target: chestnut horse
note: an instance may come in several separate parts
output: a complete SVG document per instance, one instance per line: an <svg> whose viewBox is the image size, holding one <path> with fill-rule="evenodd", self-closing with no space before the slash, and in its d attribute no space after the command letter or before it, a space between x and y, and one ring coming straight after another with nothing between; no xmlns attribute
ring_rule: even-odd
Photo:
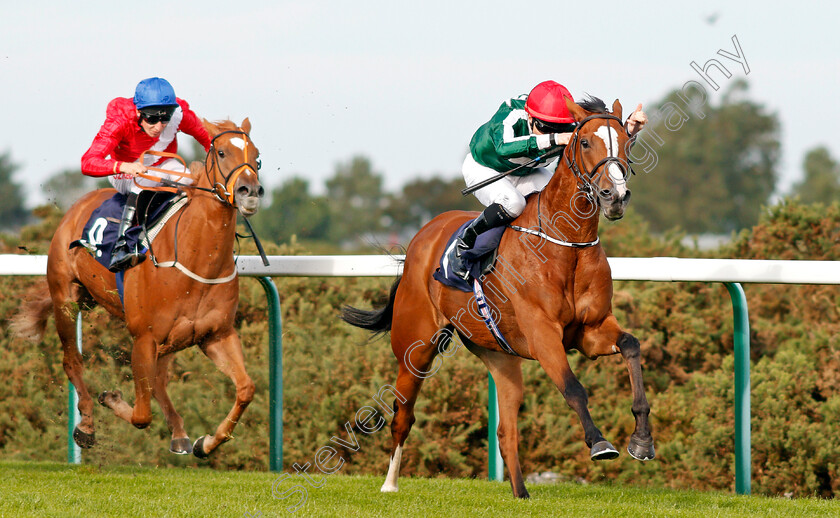
<svg viewBox="0 0 840 518"><path fill-rule="evenodd" d="M194 184L184 187L190 198L186 206L164 226L153 242L155 259L179 263L172 268L148 259L124 272L124 306L118 295L115 275L99 263L83 247L69 248L70 243L82 236L82 231L92 212L116 192L112 189L95 190L79 200L65 214L50 244L47 269L47 290L26 304L14 323L19 334L41 339L49 314L53 313L64 354L63 367L78 392L81 419L72 436L78 445L87 449L95 444L93 413L94 404L83 378L82 358L75 345L75 323L78 306L98 304L125 322L134 340L131 358L135 389L134 407L122 399L120 391L103 392L98 401L137 428L146 428L152 420L150 398L157 399L172 435L170 452L204 457L232 437L232 431L254 395L254 384L246 372L240 340L233 326L239 292L234 252L237 211L248 217L257 212L264 191L258 177L259 152L249 137L251 125L247 117L238 128L233 122L203 123L213 141L204 164L195 161L189 168ZM193 446L167 393L168 372L174 353L196 344L236 386L236 398L232 409L213 434L200 437Z"/></svg>
<svg viewBox="0 0 840 518"><path fill-rule="evenodd" d="M644 461L655 456L648 418L650 409L644 392L639 341L621 328L611 310L612 282L608 261L598 239L599 207L609 221L622 218L631 193L626 187L628 137L621 122L621 105L616 99L610 114L601 100L593 98L579 104L566 102L578 125L549 183L540 194L531 196L523 213L503 235L494 270L481 278L503 339L497 340L480 318L474 295L445 286L432 278L451 235L477 213L447 212L433 219L419 231L407 248L403 272L392 287L388 304L380 310L366 311L346 306L341 317L350 324L380 333L390 330L392 349L400 365L396 384L389 471L382 492L396 491L402 450L414 419L414 405L424 379L435 374L443 362L435 355L449 356L455 352L447 347L455 329L464 345L484 362L497 384L499 397L499 443L515 497L530 497L523 481L518 454L517 415L523 400L522 360L537 360L579 417L592 460L615 458L619 452L604 438L589 414L587 393L570 368L566 351L576 349L591 359L620 352L625 359L631 381L635 429L630 438L628 450L633 457Z"/></svg>

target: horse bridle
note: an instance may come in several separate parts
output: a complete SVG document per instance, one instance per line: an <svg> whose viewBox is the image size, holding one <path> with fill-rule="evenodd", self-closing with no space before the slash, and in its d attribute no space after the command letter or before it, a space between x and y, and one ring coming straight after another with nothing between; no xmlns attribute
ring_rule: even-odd
<svg viewBox="0 0 840 518"><path fill-rule="evenodd" d="M578 150L580 146L579 136L579 132L586 122L596 119L616 120L623 129L623 125L622 120L611 114L594 114L586 117L579 122L573 133L569 148L572 148L564 154L564 159L569 167L575 175L578 181L579 189L584 192L593 203L596 203L595 196L595 191L592 185L592 180L599 169L603 166L606 172L610 164L615 163L620 169L625 180L628 175L628 169L617 156L613 156L612 143L612 139L610 139L609 146L609 155L605 157L593 166L591 170L584 175L578 166Z"/></svg>
<svg viewBox="0 0 840 518"><path fill-rule="evenodd" d="M610 114L594 114L581 119L574 131L570 143L563 155L564 160L575 175L579 189L593 205L597 205L597 199L592 184L592 179L602 166L608 167L610 163L615 162L622 171L624 178L626 178L628 168L624 167L621 160L617 157L613 156L612 149L609 150L609 155L601 160L584 176L577 164L577 152L580 145L578 133L586 122L596 119L616 120L623 127L622 119ZM587 242L569 242L552 238L542 231L543 224L541 210L541 198L544 191L540 191L537 196L537 211L538 231L533 232L521 227L510 225L510 227L527 233L531 233L556 244L576 248L584 248L596 245L600 242L600 238ZM613 143L610 141L610 149Z"/></svg>
<svg viewBox="0 0 840 518"><path fill-rule="evenodd" d="M205 162L205 172L210 183L213 186L212 191L220 201L231 206L235 206L235 198L233 192L235 183L239 176L244 172L248 172L258 176L257 172L248 160L248 148L250 140L248 133L240 129L222 131L213 137L208 154L211 158ZM234 134L243 136L244 148L244 162L236 166L225 176L217 159L216 141L219 137L227 134ZM211 159L224 180L224 183L214 182L210 175L210 163Z"/></svg>

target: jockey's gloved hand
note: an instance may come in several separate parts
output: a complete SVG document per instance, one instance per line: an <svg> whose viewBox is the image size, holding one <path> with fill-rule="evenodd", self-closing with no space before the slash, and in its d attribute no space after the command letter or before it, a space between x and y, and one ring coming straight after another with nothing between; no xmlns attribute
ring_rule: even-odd
<svg viewBox="0 0 840 518"><path fill-rule="evenodd" d="M642 105L640 102L637 107L631 115L630 115L625 123L625 128L628 135L632 137L637 133L642 130L648 121L647 115L642 110Z"/></svg>
<svg viewBox="0 0 840 518"><path fill-rule="evenodd" d="M563 133L555 133L551 134L551 139L552 147L564 146L568 145L570 141L572 136L572 132L567 132Z"/></svg>

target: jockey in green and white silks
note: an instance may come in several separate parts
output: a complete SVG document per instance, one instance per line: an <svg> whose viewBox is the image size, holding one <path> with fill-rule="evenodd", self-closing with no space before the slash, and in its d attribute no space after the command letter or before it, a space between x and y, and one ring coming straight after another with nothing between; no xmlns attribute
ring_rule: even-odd
<svg viewBox="0 0 840 518"><path fill-rule="evenodd" d="M574 100L567 88L555 81L544 81L536 86L528 95L511 99L502 104L490 120L476 131L470 142L470 152L464 160L462 171L467 187L533 161L568 144L575 127L574 118L568 109L565 99ZM552 171L542 159L478 190L474 194L486 208L481 215L463 229L450 246L443 261L446 276L451 272L467 281L469 276L461 257L463 252L472 248L478 235L490 229L512 221L524 211L527 194L541 191L551 179ZM641 130L647 120L640 104L626 122L625 127L631 136Z"/></svg>
<svg viewBox="0 0 840 518"><path fill-rule="evenodd" d="M464 160L462 171L468 186L531 162L567 140L553 133L544 134L531 131L530 117L525 108L527 96L523 95L504 102L490 120L476 131L470 142L470 152ZM513 173L509 176L474 192L485 207L495 203L500 204L510 216L518 216L525 207L524 195L542 190L552 176L551 171L545 168L546 162L536 162ZM562 124L562 132L571 132L575 127L573 122Z"/></svg>
<svg viewBox="0 0 840 518"><path fill-rule="evenodd" d="M503 103L489 121L477 129L470 142L470 152L463 161L462 172L468 187L504 172L526 164L560 146L566 145L575 126L574 119L565 104L565 97L574 100L568 90L553 80L538 84L528 95L511 99ZM544 189L553 174L543 161L538 161L474 192L475 196L487 209L458 235L447 251L443 263L447 275L451 272L467 281L469 276L461 257L463 252L473 247L478 235L494 227L505 225L522 213L526 204L525 195Z"/></svg>

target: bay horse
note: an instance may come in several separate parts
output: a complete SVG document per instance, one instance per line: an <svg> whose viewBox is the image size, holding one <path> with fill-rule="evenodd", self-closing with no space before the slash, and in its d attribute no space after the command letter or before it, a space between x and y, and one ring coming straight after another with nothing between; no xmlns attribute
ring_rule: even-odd
<svg viewBox="0 0 840 518"><path fill-rule="evenodd" d="M621 328L612 312L612 278L607 258L598 238L599 211L610 221L622 218L631 193L626 186L628 136L623 127L620 101L615 100L610 114L600 99L592 98L578 104L566 102L578 125L544 191L529 197L525 210L511 225L502 236L494 269L481 279L487 291L487 298L503 340L493 336L483 321L472 294L445 286L432 278L451 235L478 214L459 211L445 212L423 226L407 247L402 275L394 281L386 307L372 311L343 307L342 320L378 334L390 331L392 349L400 365L396 383L389 470L381 491L396 492L402 451L414 419L414 406L424 379L435 374L443 362L439 357L455 354L449 344L455 330L466 348L483 361L498 386L500 420L497 435L514 497L528 498L518 457L519 435L516 418L523 400L522 360L537 360L579 417L592 460L616 458L619 452L604 438L589 414L587 393L570 368L566 352L574 348L590 359L621 352L631 380L635 429L630 438L628 451L635 459L648 460L655 456L649 421L650 407L644 392L639 341Z"/></svg>
<svg viewBox="0 0 840 518"><path fill-rule="evenodd" d="M237 211L247 218L257 212L264 190L258 179L259 152L249 136L251 125L247 118L238 126L229 120L215 123L202 121L213 141L204 164L194 161L189 168L194 184L182 187L188 195L187 205L166 223L155 239L152 248L156 259L174 260L176 268L146 260L124 272L124 305L118 294L115 276L82 247L70 248L71 242L82 237L83 229L92 212L116 192L112 189L102 189L86 194L66 212L49 247L46 284L15 318L14 325L18 334L36 339L42 338L49 314L53 314L63 350L63 368L78 392L81 419L73 433L74 441L84 449L95 445L93 401L83 378L83 361L75 343L75 322L78 308L99 304L115 317L124 320L134 341L131 356L135 393L134 407L124 400L119 391L104 392L97 399L122 419L142 430L152 421L150 398L157 399L171 433L170 452L203 458L232 437L232 432L256 390L246 371L240 340L233 326L240 292L234 256ZM184 427L184 422L167 395L168 371L175 353L196 344L236 386L235 405L212 435L204 435L192 444Z"/></svg>

